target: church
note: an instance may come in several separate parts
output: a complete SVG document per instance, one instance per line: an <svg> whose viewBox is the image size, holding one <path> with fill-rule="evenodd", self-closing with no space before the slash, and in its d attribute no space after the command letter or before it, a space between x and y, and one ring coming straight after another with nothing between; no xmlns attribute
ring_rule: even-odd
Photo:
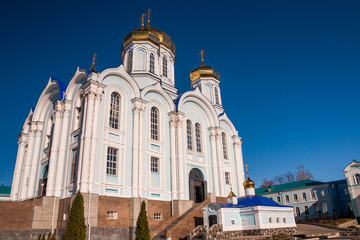
<svg viewBox="0 0 360 240"><path fill-rule="evenodd" d="M203 204L221 199L225 199L231 188L238 196L245 196L243 183L245 179L242 152L242 141L224 109L221 97L220 75L214 68L205 65L203 57L200 66L190 72L190 90L184 93L179 93L175 85L175 46L169 35L150 25L150 12L145 26L143 17L141 27L130 32L123 40L121 51L121 66L98 72L95 68L95 55L91 70L78 68L67 85L57 80L50 78L39 98L35 108L30 110L19 135L18 150L10 198L10 202L24 203L33 201L33 209L29 221L29 229L63 229L66 225L71 201L78 190L84 195L86 220L89 232L106 228L117 227L123 229L130 239L142 199L147 202L149 223L151 230L155 230L172 217L182 215L197 206L200 212Z"/></svg>

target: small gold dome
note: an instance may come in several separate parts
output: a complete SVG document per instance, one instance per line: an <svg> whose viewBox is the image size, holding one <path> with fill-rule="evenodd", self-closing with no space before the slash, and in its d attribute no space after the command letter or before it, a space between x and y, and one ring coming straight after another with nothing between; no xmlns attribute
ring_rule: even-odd
<svg viewBox="0 0 360 240"><path fill-rule="evenodd" d="M231 190L227 197L228 198L233 197L237 197L235 193Z"/></svg>
<svg viewBox="0 0 360 240"><path fill-rule="evenodd" d="M255 184L255 182L249 178L249 177L248 175L246 179L243 184L243 185L245 189L250 188L254 188Z"/></svg>
<svg viewBox="0 0 360 240"><path fill-rule="evenodd" d="M248 166L246 163L245 167L246 165L246 169L247 177L243 184L243 185L245 189L249 188L253 188L255 187L255 183L254 181L250 179L248 170Z"/></svg>
<svg viewBox="0 0 360 240"><path fill-rule="evenodd" d="M123 48L133 41L142 41L147 40L153 43L158 45L160 44L168 48L175 56L175 46L173 42L169 36L161 30L153 27L147 26L148 27L143 27L136 29L132 31L123 39L123 43L122 48Z"/></svg>
<svg viewBox="0 0 360 240"><path fill-rule="evenodd" d="M195 81L202 77L212 77L218 80L220 77L220 76L219 72L212 68L213 67L207 66L203 63L202 62L201 66L191 71L190 76L191 81Z"/></svg>

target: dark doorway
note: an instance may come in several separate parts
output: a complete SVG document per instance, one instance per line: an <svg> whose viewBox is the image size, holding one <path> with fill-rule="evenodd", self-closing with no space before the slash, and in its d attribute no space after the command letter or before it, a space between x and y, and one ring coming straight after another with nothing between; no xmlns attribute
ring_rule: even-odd
<svg viewBox="0 0 360 240"><path fill-rule="evenodd" d="M48 165L46 165L44 169L42 178L39 181L38 196L41 197L45 196L46 194L47 181L48 169Z"/></svg>
<svg viewBox="0 0 360 240"><path fill-rule="evenodd" d="M209 229L212 225L217 224L217 216L215 215L210 215L209 218Z"/></svg>
<svg viewBox="0 0 360 240"><path fill-rule="evenodd" d="M206 181L203 179L201 171L198 169L194 168L190 171L189 178L189 192L190 200L195 201L193 202L198 203L204 201L206 198L207 192L206 188L207 189Z"/></svg>

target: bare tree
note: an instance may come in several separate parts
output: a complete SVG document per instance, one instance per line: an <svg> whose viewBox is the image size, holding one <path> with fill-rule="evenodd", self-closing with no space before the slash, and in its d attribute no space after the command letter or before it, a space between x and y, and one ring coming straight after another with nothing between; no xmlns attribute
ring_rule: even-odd
<svg viewBox="0 0 360 240"><path fill-rule="evenodd" d="M313 174L308 171L310 170L305 170L303 165L299 165L297 168L298 172L297 170L297 175L296 180L299 181L307 179L313 179Z"/></svg>
<svg viewBox="0 0 360 240"><path fill-rule="evenodd" d="M265 187L274 185L274 182L271 180L266 179L268 178L264 178L262 184L261 183L260 187Z"/></svg>
<svg viewBox="0 0 360 240"><path fill-rule="evenodd" d="M284 176L286 183L294 182L295 181L295 177L293 173L289 171L285 174L284 175Z"/></svg>
<svg viewBox="0 0 360 240"><path fill-rule="evenodd" d="M305 170L303 165L299 165L297 168L296 178L295 175L290 171L287 172L287 173L276 176L273 178L269 180L266 178L264 178L262 183L260 187L264 187L281 184L295 182L295 181L299 181L307 179L313 179L313 174L308 171L310 170Z"/></svg>

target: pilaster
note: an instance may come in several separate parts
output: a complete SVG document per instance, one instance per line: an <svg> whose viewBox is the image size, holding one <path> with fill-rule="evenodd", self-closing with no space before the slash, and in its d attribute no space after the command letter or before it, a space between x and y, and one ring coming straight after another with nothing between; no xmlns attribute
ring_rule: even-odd
<svg viewBox="0 0 360 240"><path fill-rule="evenodd" d="M177 175L176 156L176 124L177 126L176 119L176 113L174 112L170 112L168 113L170 125L170 150L171 170L171 186L172 196L172 200L176 200L178 199L177 180Z"/></svg>
<svg viewBox="0 0 360 240"><path fill-rule="evenodd" d="M177 145L178 167L179 175L178 173L179 185L179 199L181 200L185 200L185 185L184 187L185 181L185 169L183 155L183 150L184 152L183 145L184 136L183 131L183 125L185 114L181 112L177 112L176 116L177 134Z"/></svg>
<svg viewBox="0 0 360 240"><path fill-rule="evenodd" d="M26 145L27 134L23 133L22 133L17 137L19 138L18 145L18 150L13 180L12 185L10 200L12 201L19 200L19 191L21 180L22 171L24 162L25 149Z"/></svg>
<svg viewBox="0 0 360 240"><path fill-rule="evenodd" d="M57 156L59 149L59 140L61 120L62 106L61 101L57 101L53 103L55 108L54 115L54 125L52 138L52 142L50 152L49 167L48 176L48 180L46 190L46 196L53 196L54 194L54 183L55 179L56 171L55 171L57 163Z"/></svg>
<svg viewBox="0 0 360 240"><path fill-rule="evenodd" d="M216 139L217 157L218 163L218 174L219 184L220 196L224 197L225 196L224 189L224 178L223 165L222 146L221 135L222 137L222 129L218 127L217 127L215 131L216 135L215 137Z"/></svg>
<svg viewBox="0 0 360 240"><path fill-rule="evenodd" d="M237 179L238 195L241 196L245 196L245 191L243 185L244 181L245 181L243 165L242 146L242 142L241 138L235 135L233 137L232 135L234 151L235 155L235 163L236 167Z"/></svg>
<svg viewBox="0 0 360 240"><path fill-rule="evenodd" d="M28 135L28 139L27 150L25 160L24 169L22 177L21 185L20 200L22 200L26 198L26 194L28 186L28 180L30 172L30 166L33 149L35 133L36 129L36 124L32 122L30 123L30 127Z"/></svg>
<svg viewBox="0 0 360 240"><path fill-rule="evenodd" d="M40 147L42 136L43 124L44 126L43 122L36 122L35 141L34 146L34 150L31 162L30 168L29 185L27 193L27 198L34 197L35 197L35 193L37 176L37 171L40 159L39 158Z"/></svg>
<svg viewBox="0 0 360 240"><path fill-rule="evenodd" d="M218 171L217 156L216 151L217 153L216 144L216 128L212 127L211 127L209 128L208 128L210 136L211 151L212 167L213 178L212 182L214 187L214 191L217 196L219 196L220 193L219 188L219 183L218 179L219 179Z"/></svg>

